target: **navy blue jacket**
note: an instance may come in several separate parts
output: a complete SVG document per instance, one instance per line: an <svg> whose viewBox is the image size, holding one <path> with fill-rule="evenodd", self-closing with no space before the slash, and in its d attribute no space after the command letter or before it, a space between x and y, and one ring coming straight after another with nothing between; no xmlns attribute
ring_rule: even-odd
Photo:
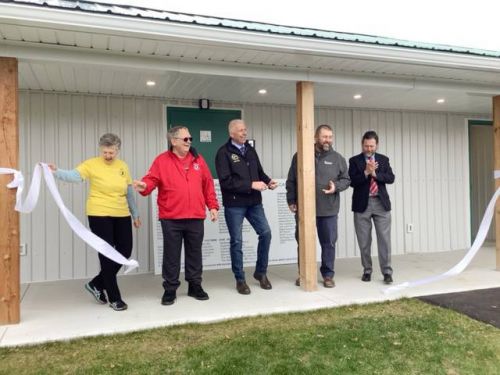
<svg viewBox="0 0 500 375"><path fill-rule="evenodd" d="M365 176L364 171L366 167L366 160L364 154L362 153L349 159L349 174L351 181L351 187L353 187L352 204L352 211L355 212L361 213L365 211L368 205L370 180L371 180L371 176ZM378 194L385 211L391 211L391 202L385 185L394 183L395 178L389 162L389 158L381 154L375 153L375 161L378 162L378 168L376 171L376 180L378 187Z"/></svg>
<svg viewBox="0 0 500 375"><path fill-rule="evenodd" d="M247 142L245 143L246 149L245 155L242 155L237 147L235 147L232 143L230 138L227 143L220 147L216 155L215 165L220 185L224 207L245 207L255 205L262 203L262 197L261 192L251 188L252 182L257 181L262 181L267 184L272 180L264 172L257 154L254 148Z"/></svg>

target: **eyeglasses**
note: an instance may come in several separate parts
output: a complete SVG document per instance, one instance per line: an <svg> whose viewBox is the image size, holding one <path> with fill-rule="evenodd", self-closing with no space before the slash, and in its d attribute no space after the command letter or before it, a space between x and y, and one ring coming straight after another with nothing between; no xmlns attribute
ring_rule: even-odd
<svg viewBox="0 0 500 375"><path fill-rule="evenodd" d="M187 143L188 141L191 142L193 141L193 138L191 137L183 137L185 138L173 137L176 139L181 140Z"/></svg>

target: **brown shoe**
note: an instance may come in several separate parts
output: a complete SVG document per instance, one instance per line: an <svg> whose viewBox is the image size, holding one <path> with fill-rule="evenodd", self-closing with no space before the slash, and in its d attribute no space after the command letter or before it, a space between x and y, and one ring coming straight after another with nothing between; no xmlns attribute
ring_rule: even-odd
<svg viewBox="0 0 500 375"><path fill-rule="evenodd" d="M264 289L268 290L272 289L272 286L269 280L265 274L263 275L261 275L254 273L254 278L259 281L260 285L261 288Z"/></svg>
<svg viewBox="0 0 500 375"><path fill-rule="evenodd" d="M236 288L239 294L247 295L251 293L250 289L246 283L245 281L237 281L236 284Z"/></svg>
<svg viewBox="0 0 500 375"><path fill-rule="evenodd" d="M296 286L300 286L300 277L295 280L295 284Z"/></svg>
<svg viewBox="0 0 500 375"><path fill-rule="evenodd" d="M323 283L324 287L327 288L331 288L335 287L335 283L332 278L328 277L325 277Z"/></svg>

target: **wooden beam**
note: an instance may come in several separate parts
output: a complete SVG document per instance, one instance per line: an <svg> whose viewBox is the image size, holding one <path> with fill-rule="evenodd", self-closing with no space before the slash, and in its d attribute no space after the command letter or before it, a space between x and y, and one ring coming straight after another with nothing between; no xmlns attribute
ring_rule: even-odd
<svg viewBox="0 0 500 375"><path fill-rule="evenodd" d="M13 177L8 175L1 175L0 180L0 301L0 324L7 324L20 323L20 291L19 250L20 243L19 230L20 229L18 212L14 210L16 189L9 189L5 186ZM19 142L18 135L18 63L16 58L0 58L0 166L2 167L18 169Z"/></svg>
<svg viewBox="0 0 500 375"><path fill-rule="evenodd" d="M307 291L312 291L317 290L316 236L315 179L314 142L314 88L312 82L297 82L296 89L296 99L297 147L298 181L298 200L299 254L299 264L301 284L302 288Z"/></svg>
<svg viewBox="0 0 500 375"><path fill-rule="evenodd" d="M493 99L493 113L494 147L494 171L500 171L500 96L495 96ZM500 199L498 199L496 203L495 209L496 237L496 269L500 271ZM500 186L500 179L497 178L495 181L495 192Z"/></svg>

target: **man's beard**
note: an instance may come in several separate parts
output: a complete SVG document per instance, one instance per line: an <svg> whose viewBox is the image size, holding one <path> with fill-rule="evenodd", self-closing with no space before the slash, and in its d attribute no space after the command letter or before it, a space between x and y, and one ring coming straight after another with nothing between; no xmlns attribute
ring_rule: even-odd
<svg viewBox="0 0 500 375"><path fill-rule="evenodd" d="M331 146L329 143L325 143L321 145L321 149L324 151L329 151Z"/></svg>

